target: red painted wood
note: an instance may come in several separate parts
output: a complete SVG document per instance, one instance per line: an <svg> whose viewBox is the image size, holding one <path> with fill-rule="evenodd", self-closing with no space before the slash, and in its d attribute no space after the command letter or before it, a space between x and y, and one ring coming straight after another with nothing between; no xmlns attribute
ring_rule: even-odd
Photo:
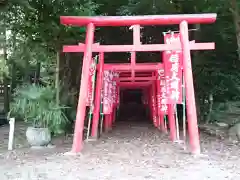
<svg viewBox="0 0 240 180"><path fill-rule="evenodd" d="M101 98L101 91L103 84L103 77L104 59L104 53L100 53L99 58L99 70L97 72L97 78L95 98L94 110L93 117L92 128L92 132L91 136L94 138L97 138L98 131L99 117Z"/></svg>
<svg viewBox="0 0 240 180"><path fill-rule="evenodd" d="M157 79L156 81L157 97L157 111L158 115L159 127L163 132L167 132L166 131L164 124L164 116L161 112L161 92L160 79Z"/></svg>
<svg viewBox="0 0 240 180"><path fill-rule="evenodd" d="M77 152L81 151L82 147L84 121L86 110L86 102L88 81L88 77L90 62L91 57L92 59L92 52L132 52L131 64L105 64L104 70L111 70L121 72L123 78L131 78L132 81L137 79L137 77L147 78L146 73L151 73L163 68L162 63L152 63L136 64L135 53L138 52L154 52L174 50L182 50L184 59L183 65L184 67L184 76L186 84L187 107L188 125L191 149L194 154L200 153L200 147L196 113L195 100L194 94L192 72L191 65L190 50L198 50L215 49L215 43L201 43L189 42L188 35L188 24L212 23L216 21L217 14L179 14L177 15L170 15L126 16L110 16L85 17L61 16L60 19L61 23L66 25L83 26L87 26L86 40L85 44L79 43L79 45L65 46L63 48L63 52L84 52L83 64L81 80L80 93L78 102L77 115L76 119L72 152ZM140 45L140 30L139 25L171 25L174 24L180 24L181 44L150 44ZM134 33L134 40L133 45L101 45L98 43L93 44L94 42L94 26L130 26L133 25ZM139 82L117 82L119 88L132 88L136 89L140 88L144 89L148 88L148 95L155 93L150 90L154 82L155 81L148 79L151 81ZM171 132L171 139L174 140L176 138L174 113L173 105L170 104L169 121ZM111 119L110 115L105 115L105 128L108 129L111 127ZM151 110L151 114L153 115L153 111L150 99L148 104ZM98 71L102 68L98 65Z"/></svg>
<svg viewBox="0 0 240 180"><path fill-rule="evenodd" d="M80 91L79 96L77 110L75 126L74 133L72 148L72 152L75 153L80 152L82 148L83 134L84 126L84 122L86 110L87 91L88 87L88 78L90 65L92 57L92 47L91 49L94 39L94 32L95 28L93 24L91 22L87 27L87 31L85 43L86 44L84 52L83 63L80 87Z"/></svg>
<svg viewBox="0 0 240 180"><path fill-rule="evenodd" d="M179 44L154 44L134 45L97 45L97 44L92 46L92 51L95 52L129 52L133 51L140 52L152 52L161 51L178 50L182 50L181 45ZM189 41L190 46L190 50L210 50L215 49L215 43L190 43ZM83 52L84 50L84 46L74 45L66 45L64 46L63 47L63 52Z"/></svg>
<svg viewBox="0 0 240 180"><path fill-rule="evenodd" d="M147 81L149 82L117 82L117 85L121 87L125 87L123 86L127 87L125 86L129 87L127 86L132 87L136 87L136 88L140 86L147 86L152 84L152 81Z"/></svg>
<svg viewBox="0 0 240 180"><path fill-rule="evenodd" d="M124 63L120 64L105 64L104 67L105 70L111 70L119 72L125 71L129 71L132 69L130 68L134 68L135 71L148 72L154 71L158 69L162 69L163 67L164 66L160 63L147 63L137 64L133 67L130 66L132 65L128 63L125 64Z"/></svg>
<svg viewBox="0 0 240 180"><path fill-rule="evenodd" d="M197 119L196 107L195 100L195 96L193 82L191 59L190 49L188 41L189 41L188 27L188 23L185 21L180 24L180 28L181 42L183 49L183 72L185 84L186 93L186 97L187 117L188 123L189 139L192 153L196 154L200 154L200 144L198 128Z"/></svg>
<svg viewBox="0 0 240 180"><path fill-rule="evenodd" d="M78 26L85 26L90 23L92 23L97 26L129 26L137 24L142 25L169 25L178 24L184 20L185 20L190 24L191 24L214 23L216 20L217 14L213 13L208 13L210 14L188 14L166 15L155 15L133 16L97 16L93 17L85 16L61 16L60 19L61 24L67 25Z"/></svg>
<svg viewBox="0 0 240 180"><path fill-rule="evenodd" d="M140 25L134 25L133 28L133 43L134 45L138 45L142 44L140 42ZM134 51L135 52L131 52L131 66L134 67L136 64L136 52ZM134 69L132 69L131 72L132 82L133 80L133 79L135 75L135 73Z"/></svg>
<svg viewBox="0 0 240 180"><path fill-rule="evenodd" d="M170 131L170 138L173 142L176 141L176 125L175 120L174 109L174 105L172 104L168 104L168 119Z"/></svg>
<svg viewBox="0 0 240 180"><path fill-rule="evenodd" d="M135 72L135 77L147 77L152 76L152 73L150 72ZM131 75L131 73L129 72L121 72L119 77L121 78L124 77L130 77Z"/></svg>
<svg viewBox="0 0 240 180"><path fill-rule="evenodd" d="M133 77L122 77L115 79L118 81L116 82L129 81L133 80L136 81L143 81L156 80L156 77L155 76L152 76L148 77L134 77L134 79L131 78Z"/></svg>
<svg viewBox="0 0 240 180"><path fill-rule="evenodd" d="M119 87L121 91L122 90L125 90L130 89L128 90L132 89L130 90L135 89L142 89L143 90L149 87L151 85L143 85L139 86L135 87L137 86L123 86Z"/></svg>

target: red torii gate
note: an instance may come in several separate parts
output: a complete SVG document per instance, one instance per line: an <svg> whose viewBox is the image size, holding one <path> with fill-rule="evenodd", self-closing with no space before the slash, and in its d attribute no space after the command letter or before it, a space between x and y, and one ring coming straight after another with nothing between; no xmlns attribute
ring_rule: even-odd
<svg viewBox="0 0 240 180"><path fill-rule="evenodd" d="M214 43L189 43L188 24L192 24L211 23L215 22L217 15L215 14L196 14L192 15L184 14L180 15L162 15L130 16L107 16L85 17L64 16L60 17L61 23L65 25L80 26L87 26L87 28L85 44L76 45L63 47L63 52L84 52L80 91L78 103L72 152L75 153L80 152L82 148L84 121L86 109L86 104L88 81L90 62L93 52L99 52L100 54L98 70L98 79L97 84L93 123L93 136L96 136L97 125L99 116L100 92L102 85L102 76L103 70L114 70L120 72L127 72L131 71L131 76L127 79L133 81L137 79L135 75L136 71L147 72L152 72L162 67L162 63L152 63L136 64L135 53L137 52L158 51L179 50L183 50L183 63L186 92L187 108L188 125L191 149L192 153L196 154L200 153L200 147L195 101L194 89L193 84L192 69L190 53L191 50L199 50L214 49L215 47ZM173 25L176 24L180 24L181 44L140 44L140 25ZM96 26L131 26L134 25L133 30L134 41L133 45L104 45L94 44L94 32ZM125 64L104 64L104 52L131 52L131 63ZM126 82L118 82L122 84Z"/></svg>

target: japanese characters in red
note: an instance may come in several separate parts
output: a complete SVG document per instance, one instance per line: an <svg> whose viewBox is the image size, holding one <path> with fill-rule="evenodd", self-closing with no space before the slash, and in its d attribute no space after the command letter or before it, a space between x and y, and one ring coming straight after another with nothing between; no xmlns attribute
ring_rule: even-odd
<svg viewBox="0 0 240 180"><path fill-rule="evenodd" d="M182 102L182 53L181 49L176 51L167 51L163 52L164 71L166 80L167 98L167 104L181 104ZM179 43L180 45L180 37L179 33L172 33L168 34L164 34L164 40L166 44L172 44Z"/></svg>

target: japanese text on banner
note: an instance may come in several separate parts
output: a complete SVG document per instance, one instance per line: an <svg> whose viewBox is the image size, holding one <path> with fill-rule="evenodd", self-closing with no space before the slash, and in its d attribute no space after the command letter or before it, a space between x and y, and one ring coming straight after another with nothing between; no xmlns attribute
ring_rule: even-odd
<svg viewBox="0 0 240 180"><path fill-rule="evenodd" d="M110 114L111 112L111 92L109 87L111 82L109 81L111 81L110 78L110 73L112 72L108 71L104 71L104 78L103 93L103 113L106 114Z"/></svg>
<svg viewBox="0 0 240 180"><path fill-rule="evenodd" d="M163 52L163 58L165 73L166 82L167 96L167 104L181 104L182 102L182 51L178 50L179 51L167 51ZM170 33L172 34L165 34L164 39L165 43L168 44L180 43L180 37L179 33L174 33L176 34Z"/></svg>
<svg viewBox="0 0 240 180"><path fill-rule="evenodd" d="M158 72L158 78L160 85L160 94L157 95L157 104L159 108L160 106L160 113L165 114L167 114L168 109L167 102L167 96L166 83L165 78L164 69L159 69Z"/></svg>
<svg viewBox="0 0 240 180"><path fill-rule="evenodd" d="M91 60L91 65L89 69L89 73L88 82L89 80L88 84L87 99L86 105L89 106L91 106L93 103L93 83L95 83L94 80L95 77L94 77L96 70L96 63L94 59Z"/></svg>

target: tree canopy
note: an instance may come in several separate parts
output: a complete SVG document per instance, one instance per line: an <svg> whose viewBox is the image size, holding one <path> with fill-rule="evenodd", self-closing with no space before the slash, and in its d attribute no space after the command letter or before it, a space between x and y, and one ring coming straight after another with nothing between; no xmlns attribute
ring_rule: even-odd
<svg viewBox="0 0 240 180"><path fill-rule="evenodd" d="M54 69L56 65L55 53L58 52L63 44L74 44L84 40L85 32L85 28L67 27L60 24L59 17L62 15L81 16L102 15L136 15L159 14L198 13L218 13L217 23L209 25L193 26L191 28L199 29L190 33L192 39L203 42L210 41L216 42L216 50L193 53L193 65L196 94L198 101L212 93L216 101L223 101L239 99L239 89L240 79L238 71L238 67L240 67L240 0L203 0L199 1L193 0L184 1L178 0L118 0L114 1L110 0L70 0L66 1L62 0L3 0L0 1L1 9L0 29L1 33L0 40L8 49L7 57L5 59L9 67L8 71L12 69L12 64L22 68L22 74L26 73L25 69L38 62L42 63L45 70ZM98 29L95 41L107 44L126 44L131 43L132 39L131 31L124 27L118 28L107 27ZM144 27L142 41L145 43L157 43L162 40L162 32L172 29L176 31L178 27L156 26ZM152 53L138 53L138 58L150 61L159 61L159 55ZM107 61L114 59L120 62L127 62L128 53L119 55L113 54L107 54ZM1 74L6 74L3 61L0 62ZM9 31L11 32L9 36L3 35Z"/></svg>

